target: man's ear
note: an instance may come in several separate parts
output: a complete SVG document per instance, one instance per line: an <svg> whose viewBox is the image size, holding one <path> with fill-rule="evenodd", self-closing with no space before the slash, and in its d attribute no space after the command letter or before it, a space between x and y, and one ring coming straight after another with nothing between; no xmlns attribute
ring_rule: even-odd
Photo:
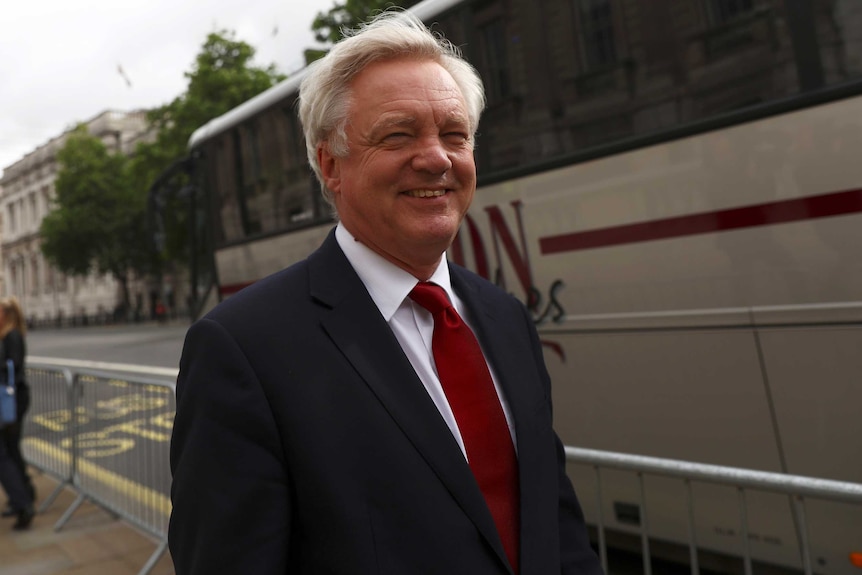
<svg viewBox="0 0 862 575"><path fill-rule="evenodd" d="M339 159L330 153L328 144L324 142L317 147L317 159L322 178L327 188L336 194L340 192L340 163Z"/></svg>

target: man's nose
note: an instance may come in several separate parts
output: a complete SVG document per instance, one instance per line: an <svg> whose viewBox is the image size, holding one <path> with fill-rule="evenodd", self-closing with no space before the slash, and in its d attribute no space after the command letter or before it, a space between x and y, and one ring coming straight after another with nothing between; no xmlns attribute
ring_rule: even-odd
<svg viewBox="0 0 862 575"><path fill-rule="evenodd" d="M452 166L452 161L443 141L439 137L424 139L420 142L412 162L413 168L418 171L423 171L435 174L442 174L449 170Z"/></svg>

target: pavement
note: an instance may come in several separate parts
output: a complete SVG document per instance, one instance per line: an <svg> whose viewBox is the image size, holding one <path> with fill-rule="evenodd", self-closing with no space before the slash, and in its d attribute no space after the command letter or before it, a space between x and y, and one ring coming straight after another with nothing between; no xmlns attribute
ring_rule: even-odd
<svg viewBox="0 0 862 575"><path fill-rule="evenodd" d="M16 532L11 529L14 519L3 519L0 523L0 575L138 575L158 546L157 541L89 501L80 506L59 532L53 527L78 496L67 486L47 509L36 515L28 531ZM37 508L54 492L60 482L50 476L35 470L31 470L38 497L36 504ZM148 575L175 575L171 560L167 550L150 571Z"/></svg>

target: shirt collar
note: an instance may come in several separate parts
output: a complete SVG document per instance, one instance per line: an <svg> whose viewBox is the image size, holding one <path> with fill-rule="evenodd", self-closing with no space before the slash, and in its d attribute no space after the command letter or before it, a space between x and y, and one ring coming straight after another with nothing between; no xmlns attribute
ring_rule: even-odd
<svg viewBox="0 0 862 575"><path fill-rule="evenodd" d="M359 276L385 320L389 322L392 317L418 282L417 278L384 258L357 240L340 222L335 229L336 240L350 263ZM443 253L435 271L429 281L441 286L447 293L451 301L455 301L451 284L448 265L445 265L445 253Z"/></svg>

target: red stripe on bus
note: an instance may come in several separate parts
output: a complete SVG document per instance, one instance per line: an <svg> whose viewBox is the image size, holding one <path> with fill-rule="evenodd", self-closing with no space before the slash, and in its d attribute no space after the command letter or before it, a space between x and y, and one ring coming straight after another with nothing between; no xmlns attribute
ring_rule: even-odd
<svg viewBox="0 0 862 575"><path fill-rule="evenodd" d="M862 190L851 190L820 195L689 215L546 237L539 239L540 251L544 255L701 234L807 220L862 212Z"/></svg>

